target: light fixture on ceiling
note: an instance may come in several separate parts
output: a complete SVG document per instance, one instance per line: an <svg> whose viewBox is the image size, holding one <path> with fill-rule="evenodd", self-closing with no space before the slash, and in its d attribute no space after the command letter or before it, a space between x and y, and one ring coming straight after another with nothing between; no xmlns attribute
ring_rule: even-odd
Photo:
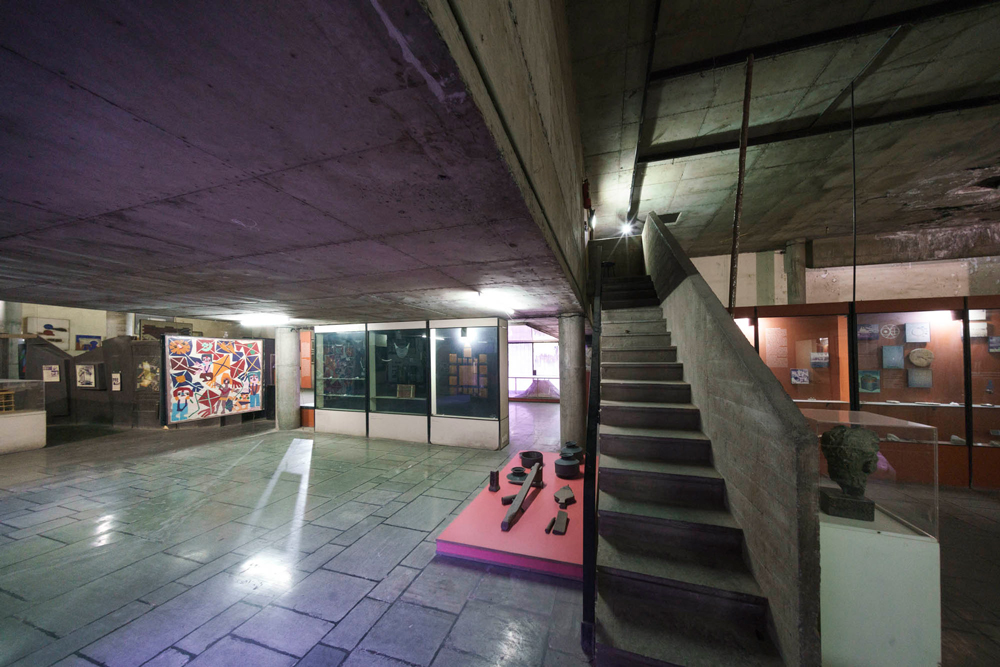
<svg viewBox="0 0 1000 667"><path fill-rule="evenodd" d="M474 302L479 307L487 310L500 311L512 315L517 308L515 303L510 300L508 296L501 291L497 290L491 290L487 295L480 292L473 292L469 295L469 299Z"/></svg>
<svg viewBox="0 0 1000 667"><path fill-rule="evenodd" d="M630 236L633 232L633 227L631 223L627 222L621 225L621 236Z"/></svg>
<svg viewBox="0 0 1000 667"><path fill-rule="evenodd" d="M280 326L288 323L291 319L287 315L272 313L252 313L241 316L240 320L240 324L245 327L265 327Z"/></svg>

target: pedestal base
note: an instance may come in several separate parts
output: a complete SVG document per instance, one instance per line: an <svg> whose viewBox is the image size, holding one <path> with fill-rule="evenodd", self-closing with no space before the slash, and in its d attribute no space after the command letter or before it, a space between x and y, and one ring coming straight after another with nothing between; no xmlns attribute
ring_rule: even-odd
<svg viewBox="0 0 1000 667"><path fill-rule="evenodd" d="M838 490L825 488L820 488L820 509L828 515L864 521L874 521L875 511L875 505L873 501L865 498L861 499L850 497Z"/></svg>

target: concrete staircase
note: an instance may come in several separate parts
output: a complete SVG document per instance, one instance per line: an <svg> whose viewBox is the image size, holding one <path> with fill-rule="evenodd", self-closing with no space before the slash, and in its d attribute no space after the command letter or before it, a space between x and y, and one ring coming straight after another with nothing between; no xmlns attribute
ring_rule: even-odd
<svg viewBox="0 0 1000 667"><path fill-rule="evenodd" d="M700 431L701 413L691 402L691 390L670 339L650 278L608 278L602 295L600 459L598 472L599 524L597 566L596 665L747 665L779 665L783 664L766 631L767 602L744 561L743 533L727 509L725 481L713 467L711 441Z"/></svg>

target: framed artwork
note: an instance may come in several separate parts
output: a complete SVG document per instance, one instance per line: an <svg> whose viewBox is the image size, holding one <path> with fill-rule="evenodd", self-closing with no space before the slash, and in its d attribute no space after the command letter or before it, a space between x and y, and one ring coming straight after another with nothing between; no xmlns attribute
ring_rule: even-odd
<svg viewBox="0 0 1000 667"><path fill-rule="evenodd" d="M142 361L137 365L136 372L136 390L151 390L155 391L159 390L160 369L158 364L148 361Z"/></svg>
<svg viewBox="0 0 1000 667"><path fill-rule="evenodd" d="M814 369L825 368L829 368L830 357L829 352L810 352L810 367Z"/></svg>
<svg viewBox="0 0 1000 667"><path fill-rule="evenodd" d="M905 326L905 343L925 343L930 342L930 330L929 323L922 322L916 323L907 323Z"/></svg>
<svg viewBox="0 0 1000 667"><path fill-rule="evenodd" d="M397 398L411 399L415 397L415 385L411 384L397 384Z"/></svg>
<svg viewBox="0 0 1000 667"><path fill-rule="evenodd" d="M880 393L880 371L874 370L859 370L859 387L861 393Z"/></svg>
<svg viewBox="0 0 1000 667"><path fill-rule="evenodd" d="M87 351L96 349L101 346L102 336L82 335L75 335L76 345L75 349L78 351Z"/></svg>
<svg viewBox="0 0 1000 667"><path fill-rule="evenodd" d="M888 346L882 346L882 367L885 369L904 369L904 346Z"/></svg>
<svg viewBox="0 0 1000 667"><path fill-rule="evenodd" d="M61 378L59 365L55 364L51 365L42 365L42 378L44 383L55 383L60 382Z"/></svg>
<svg viewBox="0 0 1000 667"><path fill-rule="evenodd" d="M25 332L35 334L39 337L51 343L60 349L68 351L70 348L70 320L54 319L35 317L30 317L26 319Z"/></svg>
<svg viewBox="0 0 1000 667"><path fill-rule="evenodd" d="M894 324L887 324L882 326L879 330L881 337L892 340L898 338L900 333L899 326Z"/></svg>
<svg viewBox="0 0 1000 667"><path fill-rule="evenodd" d="M793 369L791 371L791 384L796 385L805 385L810 384L810 373L809 369Z"/></svg>
<svg viewBox="0 0 1000 667"><path fill-rule="evenodd" d="M96 388L96 371L94 365L82 364L76 366L76 386L79 388Z"/></svg>
<svg viewBox="0 0 1000 667"><path fill-rule="evenodd" d="M970 338L984 338L988 337L988 323L985 321L970 321Z"/></svg>
<svg viewBox="0 0 1000 667"><path fill-rule="evenodd" d="M168 335L180 335L189 336L193 334L190 323L143 319L139 321L139 327L138 331L140 340L158 340L162 337Z"/></svg>
<svg viewBox="0 0 1000 667"><path fill-rule="evenodd" d="M988 336L988 351L991 353L1000 353L1000 336Z"/></svg>
<svg viewBox="0 0 1000 667"><path fill-rule="evenodd" d="M858 327L858 340L877 340L879 336L879 328L878 324L860 324Z"/></svg>
<svg viewBox="0 0 1000 667"><path fill-rule="evenodd" d="M254 411L263 410L263 340L225 339L176 336L165 336L167 420L170 424Z"/></svg>
<svg viewBox="0 0 1000 667"><path fill-rule="evenodd" d="M116 392L121 391L121 372L111 373L111 390Z"/></svg>
<svg viewBox="0 0 1000 667"><path fill-rule="evenodd" d="M919 368L917 369L908 369L908 386L911 388L932 388L932 370L925 368Z"/></svg>

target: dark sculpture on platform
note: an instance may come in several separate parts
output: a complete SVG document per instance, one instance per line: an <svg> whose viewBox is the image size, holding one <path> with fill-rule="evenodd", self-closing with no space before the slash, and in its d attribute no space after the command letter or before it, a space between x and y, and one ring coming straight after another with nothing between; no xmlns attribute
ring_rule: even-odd
<svg viewBox="0 0 1000 667"><path fill-rule="evenodd" d="M527 474L526 478L522 485L521 489L512 501L511 506L501 524L501 530L505 532L510 530L525 508L524 502L531 487L535 485L536 479L541 477L541 465L537 462Z"/></svg>
<svg viewBox="0 0 1000 667"><path fill-rule="evenodd" d="M826 459L830 478L840 486L841 492L826 488L820 488L820 505L822 510L833 516L869 521L874 521L874 502L864 497L868 476L877 469L879 436L869 429L850 428L840 425L821 435L821 450Z"/></svg>
<svg viewBox="0 0 1000 667"><path fill-rule="evenodd" d="M495 470L490 472L489 479L490 480L489 489L490 492L495 492L499 491L499 470Z"/></svg>

